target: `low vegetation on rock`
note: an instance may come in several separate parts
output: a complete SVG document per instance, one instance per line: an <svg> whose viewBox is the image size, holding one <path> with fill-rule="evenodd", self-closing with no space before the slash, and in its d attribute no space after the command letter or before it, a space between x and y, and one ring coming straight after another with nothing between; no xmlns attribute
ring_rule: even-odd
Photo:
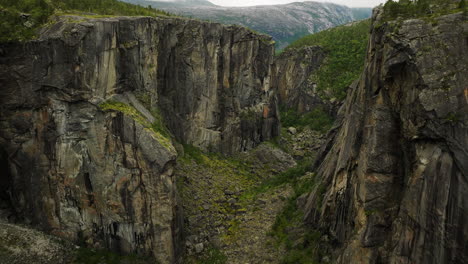
<svg viewBox="0 0 468 264"><path fill-rule="evenodd" d="M153 111L152 115L155 119L152 123L144 117L145 116L132 106L124 103L112 101L107 101L99 105L102 110L112 110L120 112L130 117L138 123L143 126L147 129L151 131L156 140L164 147L170 150L176 151L175 150L171 142L170 133L167 129L164 124L161 116L159 116L159 112Z"/></svg>
<svg viewBox="0 0 468 264"><path fill-rule="evenodd" d="M441 0L402 0L396 1L390 0L385 3L384 8L384 20L405 19L412 18L431 17L435 17L446 14L459 12L466 10L466 0L455 1Z"/></svg>
<svg viewBox="0 0 468 264"><path fill-rule="evenodd" d="M294 42L285 49L298 49L305 46L322 46L328 54L325 61L313 78L317 84L317 88L320 95L325 98L333 98L344 99L346 93L346 89L352 82L358 78L364 66L365 53L369 36L370 24L370 20L363 20L361 21L319 32L302 38Z"/></svg>
<svg viewBox="0 0 468 264"><path fill-rule="evenodd" d="M96 14L114 16L149 16L153 17L162 16L169 16L171 15L167 12L149 7L144 7L115 0L52 0L48 1L44 0L23 0L19 1L13 0L0 0L0 42L14 41L15 40L23 41L31 39L35 37L38 29L49 21L50 17L55 14L78 14L91 16Z"/></svg>
<svg viewBox="0 0 468 264"><path fill-rule="evenodd" d="M309 112L304 114L300 114L296 111L292 109L288 109L282 108L281 115L281 119L283 127L295 127L301 129L308 127L313 130L318 131L323 133L329 130L333 123L333 118L325 111L323 107L318 106L313 110Z"/></svg>

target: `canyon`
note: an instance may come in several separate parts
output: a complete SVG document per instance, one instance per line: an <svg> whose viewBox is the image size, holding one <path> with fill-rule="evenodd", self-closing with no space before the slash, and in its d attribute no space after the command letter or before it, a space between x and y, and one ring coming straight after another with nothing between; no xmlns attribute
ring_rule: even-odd
<svg viewBox="0 0 468 264"><path fill-rule="evenodd" d="M382 8L375 8L373 14L364 72L347 90L347 97L342 104L321 99L308 77L326 60L326 51L317 46L288 51L276 57L272 38L242 27L171 17L111 17L64 15L42 28L37 39L25 43L0 43L0 167L0 199L7 210L0 214L6 221L22 223L74 243L93 248L104 248L122 254L134 254L153 257L159 263L182 263L187 249L200 253L221 227L228 231L224 241L210 241L225 246L232 263L248 249L233 249L232 234L240 223L254 221L256 213L266 219L255 223L259 230L271 224L288 198L303 211L303 224L297 233L315 230L321 249L319 263L468 263L468 180L468 92L467 84L468 46L466 13L456 12L428 19L385 20ZM305 157L286 153L285 146L291 142L299 150L313 152L314 166L303 166L308 172L296 181L312 181L310 188L298 197L291 195L294 183L255 200L255 206L245 204L249 186L294 168ZM281 129L280 104L304 113L318 106L325 106L338 117L326 136L291 130L292 138L275 146L273 141L286 135ZM271 264L279 260L270 249L260 249ZM248 240L248 229L240 238L256 247L261 242Z"/></svg>

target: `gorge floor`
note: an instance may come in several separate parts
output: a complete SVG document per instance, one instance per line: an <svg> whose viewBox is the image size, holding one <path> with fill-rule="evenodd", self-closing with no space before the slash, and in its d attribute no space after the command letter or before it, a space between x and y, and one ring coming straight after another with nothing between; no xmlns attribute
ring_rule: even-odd
<svg viewBox="0 0 468 264"><path fill-rule="evenodd" d="M289 201L296 193L287 175L288 171L295 170L301 166L301 159L312 154L320 142L320 134L309 130L305 130L295 135L290 135L285 132L280 140L284 150L271 143L265 143L251 151L230 158L210 153L204 153L190 146L185 146L183 156L179 161L175 171L178 182L178 188L184 213L184 231L186 239L186 259L183 263L228 263L233 264L280 263L286 249L273 232L273 226ZM298 159L297 163L288 152Z"/></svg>

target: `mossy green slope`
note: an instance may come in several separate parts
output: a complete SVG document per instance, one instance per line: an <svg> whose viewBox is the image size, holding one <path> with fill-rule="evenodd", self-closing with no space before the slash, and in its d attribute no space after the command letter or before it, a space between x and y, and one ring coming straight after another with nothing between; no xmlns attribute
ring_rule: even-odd
<svg viewBox="0 0 468 264"><path fill-rule="evenodd" d="M298 49L305 46L321 46L327 51L327 57L324 63L320 68L314 78L318 86L318 90L321 96L325 98L333 98L344 99L346 93L346 89L352 82L358 78L364 66L364 62L367 44L369 38L370 20L364 20L350 24L334 28L304 37L294 42L285 49Z"/></svg>
<svg viewBox="0 0 468 264"><path fill-rule="evenodd" d="M138 123L142 125L146 129L152 132L153 137L164 147L170 151L175 153L175 149L173 145L168 130L164 127L162 119L160 116L153 113L153 117L155 117L155 121L152 123L145 118L139 111L132 106L124 103L112 101L106 101L99 105L102 110L112 110L120 112L130 117Z"/></svg>

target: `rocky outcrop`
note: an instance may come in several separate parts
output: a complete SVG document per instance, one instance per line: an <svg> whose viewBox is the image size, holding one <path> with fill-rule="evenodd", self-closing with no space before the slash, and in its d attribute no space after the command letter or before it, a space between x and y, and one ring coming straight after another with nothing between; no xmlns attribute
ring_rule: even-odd
<svg viewBox="0 0 468 264"><path fill-rule="evenodd" d="M468 101L467 74L468 56L466 52L468 25L465 14L459 13L441 16L432 20L414 19L397 22L381 22L381 9L375 9L373 20L373 26L364 73L359 80L351 87L345 104L340 111L340 119L330 134L331 138L324 148L318 170L321 182L310 195L306 207L306 221L326 235L334 248L334 263L468 263L468 200Z"/></svg>
<svg viewBox="0 0 468 264"><path fill-rule="evenodd" d="M279 104L288 109L292 109L300 113L309 112L319 105L325 106L326 102L321 98L317 92L317 85L313 80L313 75L320 67L326 56L325 50L318 46L312 47L305 47L298 50L292 49L285 51L275 58L273 85L277 92Z"/></svg>
<svg viewBox="0 0 468 264"><path fill-rule="evenodd" d="M177 260L180 238L180 221L173 169L177 155L170 136L163 124L165 120L172 132L179 141L229 153L249 148L277 134L278 126L274 96L269 89L270 67L273 49L269 39L244 29L182 19L130 17L96 19L68 16L44 29L37 40L21 44L3 44L0 50L0 151L2 171L0 197L8 200L16 215L33 225L56 235L92 246L109 248L122 253L134 252L155 257L161 263L173 263Z"/></svg>

